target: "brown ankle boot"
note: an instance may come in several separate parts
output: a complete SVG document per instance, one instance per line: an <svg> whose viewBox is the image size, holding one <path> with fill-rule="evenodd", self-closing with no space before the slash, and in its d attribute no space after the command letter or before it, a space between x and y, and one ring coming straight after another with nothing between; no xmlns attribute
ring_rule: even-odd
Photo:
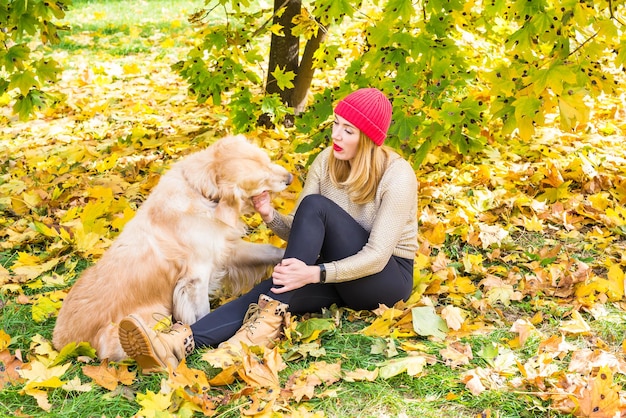
<svg viewBox="0 0 626 418"><path fill-rule="evenodd" d="M276 340L281 336L286 319L288 315L288 305L284 303L277 301L265 295L259 295L258 304L251 304L245 316L243 325L230 339L220 344L220 347L228 346L235 350L240 350L243 343L249 346L264 346L270 348L274 347Z"/></svg>
<svg viewBox="0 0 626 418"><path fill-rule="evenodd" d="M137 316L129 315L120 322L118 330L120 342L127 355L136 361L144 374L168 370L168 365L174 369L178 366L179 362L194 350L194 341L190 327L178 321L163 331L156 331L149 327Z"/></svg>

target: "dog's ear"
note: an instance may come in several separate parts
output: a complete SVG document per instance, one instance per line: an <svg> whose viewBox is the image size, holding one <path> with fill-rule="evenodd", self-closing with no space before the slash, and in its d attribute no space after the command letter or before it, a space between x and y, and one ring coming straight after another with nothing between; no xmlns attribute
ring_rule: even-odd
<svg viewBox="0 0 626 418"><path fill-rule="evenodd" d="M238 227L242 206L241 193L237 187L233 185L229 185L220 187L220 197L215 213L216 218L228 225L234 227Z"/></svg>

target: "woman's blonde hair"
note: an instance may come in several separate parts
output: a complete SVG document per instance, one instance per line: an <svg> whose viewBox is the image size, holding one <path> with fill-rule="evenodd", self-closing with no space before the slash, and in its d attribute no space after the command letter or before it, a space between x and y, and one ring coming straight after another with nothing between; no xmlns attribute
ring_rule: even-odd
<svg viewBox="0 0 626 418"><path fill-rule="evenodd" d="M346 188L351 199L354 203L361 204L369 202L374 199L379 183L386 168L389 152L386 147L376 145L371 139L361 132L356 155L351 161L337 159L331 152L329 163L329 172L332 182L337 186Z"/></svg>

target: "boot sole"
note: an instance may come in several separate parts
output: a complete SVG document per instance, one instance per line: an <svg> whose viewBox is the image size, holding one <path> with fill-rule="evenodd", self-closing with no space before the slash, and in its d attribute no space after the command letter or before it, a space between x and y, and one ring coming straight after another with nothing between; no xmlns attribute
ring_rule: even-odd
<svg viewBox="0 0 626 418"><path fill-rule="evenodd" d="M167 370L167 365L160 361L156 355L151 341L148 337L148 332L141 321L132 315L125 318L120 321L118 330L120 343L127 355L136 361L140 368L143 374L149 374L157 372L162 372Z"/></svg>

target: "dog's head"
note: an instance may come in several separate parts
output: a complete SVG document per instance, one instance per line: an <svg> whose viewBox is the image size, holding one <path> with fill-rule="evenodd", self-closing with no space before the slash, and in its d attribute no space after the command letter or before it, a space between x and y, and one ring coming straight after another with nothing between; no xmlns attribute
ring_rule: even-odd
<svg viewBox="0 0 626 418"><path fill-rule="evenodd" d="M220 220L230 225L236 225L241 214L250 213L253 209L251 198L265 191L279 192L285 189L293 181L293 176L283 167L273 162L265 151L250 142L242 135L221 138L206 150L198 154L194 164L187 165L184 169L186 179L206 198L217 202L216 215Z"/></svg>

